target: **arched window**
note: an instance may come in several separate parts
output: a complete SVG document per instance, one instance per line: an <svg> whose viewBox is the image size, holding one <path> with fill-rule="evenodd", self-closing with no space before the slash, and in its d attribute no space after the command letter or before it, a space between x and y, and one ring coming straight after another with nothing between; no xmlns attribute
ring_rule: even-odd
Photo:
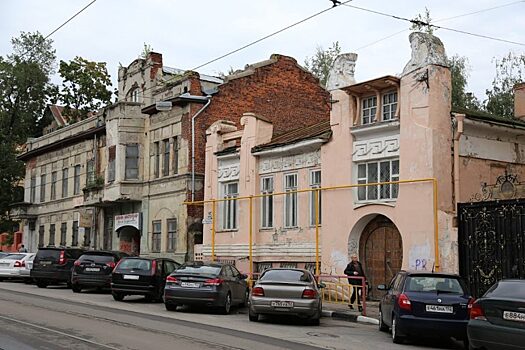
<svg viewBox="0 0 525 350"><path fill-rule="evenodd" d="M129 94L129 100L132 102L140 102L140 92L139 88L135 88L131 90Z"/></svg>

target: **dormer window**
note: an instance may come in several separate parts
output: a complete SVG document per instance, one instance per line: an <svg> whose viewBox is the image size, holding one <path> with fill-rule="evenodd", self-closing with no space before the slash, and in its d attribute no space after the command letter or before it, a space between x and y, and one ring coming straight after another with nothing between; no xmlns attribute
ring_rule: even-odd
<svg viewBox="0 0 525 350"><path fill-rule="evenodd" d="M383 121L395 119L396 115L398 100L397 92L393 91L392 92L386 93L382 96L382 119Z"/></svg>
<svg viewBox="0 0 525 350"><path fill-rule="evenodd" d="M364 98L362 102L362 114L361 112L362 120L362 124L369 124L375 122L376 111L377 107L377 100L376 96L372 96L374 97Z"/></svg>

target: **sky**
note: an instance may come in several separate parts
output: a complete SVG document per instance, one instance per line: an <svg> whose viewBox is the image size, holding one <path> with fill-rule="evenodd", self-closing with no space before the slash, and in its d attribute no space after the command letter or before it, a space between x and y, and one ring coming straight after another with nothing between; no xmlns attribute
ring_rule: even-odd
<svg viewBox="0 0 525 350"><path fill-rule="evenodd" d="M115 87L119 63L126 66L139 56L145 43L163 55L164 65L184 69L191 69L332 6L329 0L145 0L98 0L52 36L58 60L69 61L77 55L93 61L106 62ZM338 40L343 52L357 52L356 81L360 82L382 76L400 74L410 57L409 33L410 23L345 6L339 6L283 32L232 55L198 69L200 73L214 75L267 59L274 53L292 56L301 64L315 53L317 47L328 48ZM428 8L435 25L521 43L525 43L525 1L495 0L354 0L347 4L411 19ZM0 57L11 53L11 38L19 35L21 31L39 31L46 36L93 0L0 0ZM485 39L438 28L435 33L443 42L448 56L456 54L467 57L471 68L468 89L483 101L485 90L490 87L495 74L495 59L500 59L509 53L525 54L525 46ZM504 7L447 20L439 20L500 6Z"/></svg>

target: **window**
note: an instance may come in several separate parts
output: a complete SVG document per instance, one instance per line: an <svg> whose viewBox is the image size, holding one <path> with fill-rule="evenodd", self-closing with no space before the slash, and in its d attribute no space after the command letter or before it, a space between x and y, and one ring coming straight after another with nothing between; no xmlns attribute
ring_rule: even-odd
<svg viewBox="0 0 525 350"><path fill-rule="evenodd" d="M61 246L65 246L66 244L67 227L67 223L61 223L60 243Z"/></svg>
<svg viewBox="0 0 525 350"><path fill-rule="evenodd" d="M45 201L46 191L46 174L42 174L41 176L40 183L40 202L44 202Z"/></svg>
<svg viewBox="0 0 525 350"><path fill-rule="evenodd" d="M153 221L152 224L153 228L152 239L152 252L160 252L161 248L161 229L162 227L160 219L159 221Z"/></svg>
<svg viewBox="0 0 525 350"><path fill-rule="evenodd" d="M160 144L159 142L155 142L154 145L154 168L153 166L154 173L154 177L157 178L159 177L160 165Z"/></svg>
<svg viewBox="0 0 525 350"><path fill-rule="evenodd" d="M115 179L115 166L116 150L116 146L110 146L108 149L108 182L113 182Z"/></svg>
<svg viewBox="0 0 525 350"><path fill-rule="evenodd" d="M72 246L77 246L78 244L78 221L73 221L73 227L72 242Z"/></svg>
<svg viewBox="0 0 525 350"><path fill-rule="evenodd" d="M95 160L93 159L91 159L87 161L86 166L86 186L92 185L95 184L96 181L95 176Z"/></svg>
<svg viewBox="0 0 525 350"><path fill-rule="evenodd" d="M105 231L104 235L103 246L105 250L111 250L112 248L112 243L114 224L114 217L110 214L105 216L105 225L104 229Z"/></svg>
<svg viewBox="0 0 525 350"><path fill-rule="evenodd" d="M228 230L232 230L237 228L237 202L236 198L238 197L238 182L232 182L228 183L222 183L223 197L225 199L230 199L222 202L222 229Z"/></svg>
<svg viewBox="0 0 525 350"><path fill-rule="evenodd" d="M374 122L375 120L377 105L377 97L375 96L373 97L366 98L362 100L362 124L369 124Z"/></svg>
<svg viewBox="0 0 525 350"><path fill-rule="evenodd" d="M56 198L56 187L57 177L57 173L55 170L51 175L51 187L50 200L55 200Z"/></svg>
<svg viewBox="0 0 525 350"><path fill-rule="evenodd" d="M261 228L273 228L273 196L266 196L261 198ZM265 177L261 179L261 194L272 194L274 191L274 181L273 177Z"/></svg>
<svg viewBox="0 0 525 350"><path fill-rule="evenodd" d="M285 195L285 220L284 225L286 228L290 228L297 227L297 199L298 195L296 191L297 189L297 174L286 174L284 180L284 186L285 192L292 192Z"/></svg>
<svg viewBox="0 0 525 350"><path fill-rule="evenodd" d="M399 180L399 160L385 160L381 161L358 164L358 184L397 181ZM397 198L399 184L387 184L385 185L363 186L358 188L358 200L385 200Z"/></svg>
<svg viewBox="0 0 525 350"><path fill-rule="evenodd" d="M168 234L168 245L167 250L171 252L175 251L176 250L177 232L177 219L169 219L167 220Z"/></svg>
<svg viewBox="0 0 525 350"><path fill-rule="evenodd" d="M32 176L30 182L30 201L31 203L35 203L36 191L36 176Z"/></svg>
<svg viewBox="0 0 525 350"><path fill-rule="evenodd" d="M138 179L139 175L139 148L138 144L127 144L126 147L125 171L125 179Z"/></svg>
<svg viewBox="0 0 525 350"><path fill-rule="evenodd" d="M44 225L43 225L39 226L38 244L39 248L44 246L44 235L45 229Z"/></svg>
<svg viewBox="0 0 525 350"><path fill-rule="evenodd" d="M140 102L140 92L139 88L134 88L130 93L130 101L132 102L136 102L136 103Z"/></svg>
<svg viewBox="0 0 525 350"><path fill-rule="evenodd" d="M163 176L168 176L169 174L170 154L170 144L169 139L167 139L163 141L163 170L162 172Z"/></svg>
<svg viewBox="0 0 525 350"><path fill-rule="evenodd" d="M316 203L315 205L316 192L317 192L317 202L318 220L318 224L321 225L321 195L322 191L310 191L310 225L315 227L316 223ZM310 188L314 189L321 187L321 170L314 170L310 172Z"/></svg>
<svg viewBox="0 0 525 350"><path fill-rule="evenodd" d="M55 244L55 224L51 224L50 226L49 237L49 243L47 243L51 246L54 246Z"/></svg>
<svg viewBox="0 0 525 350"><path fill-rule="evenodd" d="M173 151L174 155L173 156L173 163L172 165L174 174L178 174L178 160L179 144L178 146L179 139L178 137L174 137L173 142Z"/></svg>
<svg viewBox="0 0 525 350"><path fill-rule="evenodd" d="M383 95L382 100L382 120L389 120L394 119L396 115L397 105L397 92L391 92Z"/></svg>
<svg viewBox="0 0 525 350"><path fill-rule="evenodd" d="M68 196L68 168L66 168L62 170L62 198L64 198Z"/></svg>
<svg viewBox="0 0 525 350"><path fill-rule="evenodd" d="M72 194L76 195L80 193L80 165L76 165L74 168L74 193Z"/></svg>
<svg viewBox="0 0 525 350"><path fill-rule="evenodd" d="M91 229L90 227L86 227L85 229L84 227L84 239L83 246L85 247L89 247L91 243Z"/></svg>

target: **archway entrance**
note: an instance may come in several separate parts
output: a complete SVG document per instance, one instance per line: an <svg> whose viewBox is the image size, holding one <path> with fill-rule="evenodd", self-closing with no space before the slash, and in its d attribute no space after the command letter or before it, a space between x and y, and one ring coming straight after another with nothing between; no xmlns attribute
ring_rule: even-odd
<svg viewBox="0 0 525 350"><path fill-rule="evenodd" d="M402 239L398 229L391 220L382 215L377 215L365 228L362 233L360 240L360 259L363 263L364 269L371 288L370 297L374 299L379 299L383 293L377 290L377 285L388 283L395 274L401 269L403 256Z"/></svg>
<svg viewBox="0 0 525 350"><path fill-rule="evenodd" d="M128 253L132 255L140 255L140 231L134 227L130 226L125 226L118 230L120 236L119 245L119 250Z"/></svg>

